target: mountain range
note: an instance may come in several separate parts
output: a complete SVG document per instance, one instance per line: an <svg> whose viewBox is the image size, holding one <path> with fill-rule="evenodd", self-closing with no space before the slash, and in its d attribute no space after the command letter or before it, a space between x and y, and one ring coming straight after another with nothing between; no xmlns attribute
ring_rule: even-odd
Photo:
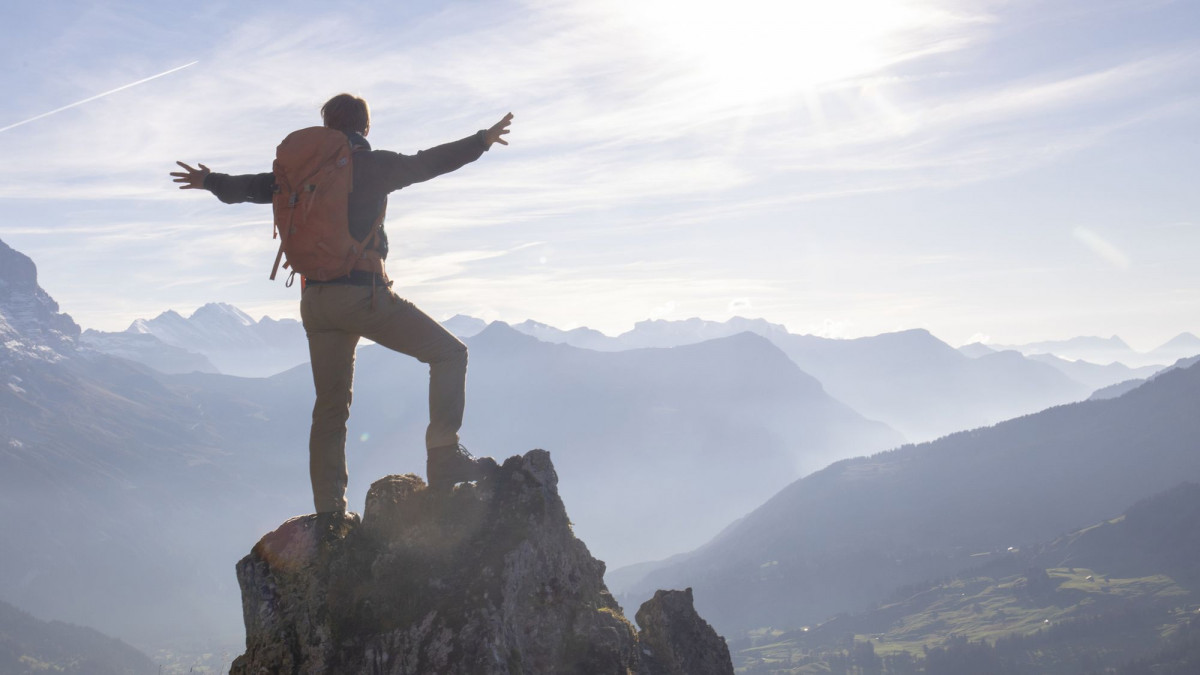
<svg viewBox="0 0 1200 675"><path fill-rule="evenodd" d="M905 432L909 441L923 441L974 425L988 424L1050 405L1084 398L1097 390L1132 380L1142 380L1178 359L1200 355L1200 338L1185 332L1148 353L1135 352L1119 338L1088 337L1015 346L966 345L957 351L971 358L990 357L982 364L953 363L946 353L948 346L924 330L911 331L937 346L918 346L915 337L888 339L887 334L862 339L875 345L846 345L853 341L792 334L782 325L755 318L734 317L722 323L693 318L682 321L644 321L614 338L587 327L564 330L529 319L511 327L538 340L606 352L626 351L649 347L675 347L749 332L766 337L853 408ZM151 319L138 319L120 333L84 330L83 345L146 365L163 372L217 372L245 377L270 376L306 362L307 352L302 326L293 319L252 318L231 304L209 303L185 318L170 309ZM923 383L908 377L876 387L884 392L918 392L925 404L950 413L950 417L910 420L876 393L864 392L862 382L841 380L845 359L856 360L865 351L870 358L926 369L926 380L943 381L943 377L958 378L969 390L975 381L980 391L958 390L941 394L925 392ZM1015 363L1019 371L1009 375L1013 381L1043 381L1032 394L1018 390L1003 392L983 383ZM481 333L489 323L474 317L458 314L442 323L462 339ZM1024 354L1029 361L1049 365L1067 377L1050 383L1044 369L994 354L1005 351ZM935 362L925 363L919 359L932 356ZM830 358L834 363L821 367Z"/></svg>
<svg viewBox="0 0 1200 675"><path fill-rule="evenodd" d="M990 424L1058 404L1085 399L1095 391L1123 382L1145 378L1157 370L1156 366L1129 367L1117 362L1104 365L1063 359L1049 354L1023 356L1014 350L997 351L979 344L956 350L922 329L855 339L834 339L788 333L785 327L762 320L736 317L723 323L691 318L683 321L645 321L615 338L585 327L566 331L530 320L513 325L512 329L543 342L605 352L686 346L748 332L767 338L806 373L817 378L831 395L869 418L884 422L914 442L930 440L958 430ZM264 318L256 322L230 305L206 304L186 319L171 310L151 320L137 320L124 333L83 332L83 345L140 362L164 372L215 372L252 377L275 373L304 362L307 357L302 328L296 321ZM480 334L489 324L479 319L458 314L445 322L446 327L464 339Z"/></svg>
<svg viewBox="0 0 1200 675"><path fill-rule="evenodd" d="M817 378L831 395L871 419L882 421L904 434L908 441L927 441L959 430L987 425L1063 403L1083 400L1096 390L1125 381L1146 378L1161 368L1149 364L1134 368L1115 362L1102 364L1068 360L1030 347L1028 356L1016 350L973 345L956 350L925 330L912 330L854 339L838 339L792 334L783 326L758 319L735 317L723 323L694 318L680 321L656 320L639 322L632 329L613 338L586 327L565 331L531 320L512 325L513 329L544 341L600 351L621 351L651 347L677 347L748 332L767 338L805 372ZM487 325L481 320L459 314L446 322L447 327L461 336L475 335ZM1190 348L1185 333L1154 353L1164 358L1167 351L1187 353ZM1200 354L1199 340L1192 354Z"/></svg>
<svg viewBox="0 0 1200 675"><path fill-rule="evenodd" d="M286 517L311 510L305 452L312 399L310 372L303 365L268 378L249 378L210 373L164 374L136 362L80 347L77 326L37 287L33 263L12 251L18 263L0 268L0 275L19 302L0 305L8 332L0 350L4 384L0 389L0 509L20 516L0 521L0 597L37 613L107 630L144 647L180 636L240 631L240 606L228 565L248 543ZM680 348L605 353L538 341L500 323L467 340L472 354L465 439L475 453L502 457L538 446L550 450L562 475L560 490L571 501L574 526L597 556L620 565L695 547L792 480L834 459L897 445L902 438L885 425L866 419L830 396L769 342L750 333ZM427 419L427 367L373 345L361 348L348 447L351 504L361 504L367 483L381 475L423 468L423 429Z"/></svg>
<svg viewBox="0 0 1200 675"><path fill-rule="evenodd" d="M990 427L957 433L930 443L906 446L869 457L841 461L797 481L700 548L655 565L610 573L610 586L634 600L652 586L695 586L701 611L722 631L765 626L801 626L841 612L861 610L903 585L946 575L978 563L977 556L1046 540L1119 514L1127 505L1186 480L1200 480L1200 421L1194 402L1200 399L1200 367L1176 368L1119 397L1060 406Z"/></svg>
<svg viewBox="0 0 1200 675"><path fill-rule="evenodd" d="M256 321L237 308L223 303L209 303L199 308L186 318L171 309L151 319L136 319L124 332L85 331L81 337L84 345L102 352L143 363L165 373L215 372L246 377L266 377L308 362L307 341L301 324L293 319L276 320L266 316Z"/></svg>
<svg viewBox="0 0 1200 675"><path fill-rule="evenodd" d="M536 446L550 450L562 475L562 492L571 497L576 528L600 556L614 565L664 555L698 544L790 481L835 459L898 444L902 437L881 423L869 421L833 398L767 341L748 334L681 348L604 353L541 342L498 322L467 340L471 357L463 438L473 452L502 457ZM426 422L427 368L373 344L358 351L354 406L349 425L352 500L359 502L366 485L353 478L381 475L402 466L423 467L422 436ZM272 420L289 419L300 428L311 400L309 372L299 368L251 385L256 400L270 401L265 414ZM247 396L249 383L187 375L184 380Z"/></svg>
<svg viewBox="0 0 1200 675"><path fill-rule="evenodd" d="M1148 352L1137 352L1118 336L1103 338L1095 336L1080 336L1063 340L1053 340L1014 345L993 344L986 347L995 351L1012 350L1028 355L1040 355L1051 354L1069 361L1084 361L1101 365L1119 363L1134 367L1153 365L1163 366L1200 353L1200 338L1189 332L1184 332Z"/></svg>
<svg viewBox="0 0 1200 675"><path fill-rule="evenodd" d="M1033 354L1026 357L1031 360L1047 364L1059 370L1072 379L1098 391L1106 387L1123 382L1144 379L1162 370L1162 366L1151 365L1132 368L1116 362L1102 365L1080 360L1071 361L1051 354Z"/></svg>
<svg viewBox="0 0 1200 675"><path fill-rule="evenodd" d="M1135 500L1196 475L1195 368L1177 367L1116 398L1063 405L1003 423L1002 419L1087 397L1092 385L1073 380L1061 367L1010 351L967 355L919 329L847 341L796 335L762 320L648 322L618 350L608 337L581 329L566 339L544 324L490 324L459 316L446 323L466 337L471 353L465 442L475 453L502 457L540 446L552 452L578 533L611 568L656 559L609 573L609 585L631 599L651 587L695 586L701 612L721 629L800 625L870 605L902 585L964 569L980 554L1047 538L1111 516ZM34 262L0 243L0 508L20 516L0 523L0 597L39 614L97 626L143 646L173 637L240 632L239 603L228 565L267 527L310 509L305 453L312 386L307 366L299 365L268 377L230 376L201 367L173 374L102 351L37 285ZM360 348L348 447L353 509L374 477L423 467L427 369L371 344ZM262 353L304 334L295 322L254 321L233 307L212 305L186 319L171 311L124 332L126 354L136 356L138 335L203 358L217 371L236 363L197 351L209 339L227 352ZM940 439L863 457L912 440L946 435ZM586 338L608 346L584 348L568 343Z"/></svg>
<svg viewBox="0 0 1200 675"><path fill-rule="evenodd" d="M760 319L734 317L724 323L693 318L684 320L647 320L636 323L633 329L613 337L588 328L578 328L566 331L531 320L514 325L515 329L543 340L604 351L612 351L644 347L666 347L699 342L742 332L753 332L778 343L796 335L789 332L785 326ZM1131 367L1164 366L1180 359L1200 354L1200 338L1188 331L1147 352L1138 352L1117 336L1107 338L1081 336L1068 339L1010 345L973 343L959 348L966 356L976 357L996 352L1013 351L1029 356L1040 355L1053 355L1064 361L1082 361L1101 366L1113 365ZM486 322L459 314L448 321L450 325L469 334L481 330Z"/></svg>

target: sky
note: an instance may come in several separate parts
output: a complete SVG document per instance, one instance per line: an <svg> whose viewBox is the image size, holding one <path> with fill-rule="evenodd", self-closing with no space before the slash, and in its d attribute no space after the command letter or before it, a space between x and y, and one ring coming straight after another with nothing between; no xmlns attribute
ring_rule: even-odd
<svg viewBox="0 0 1200 675"><path fill-rule="evenodd" d="M177 159L232 174L268 171L278 142L293 129L319 124L320 104L341 91L363 96L371 103L373 146L407 153L463 137L514 112L510 142L454 173L393 193L388 211L389 271L399 292L439 320L460 313L512 322L530 318L566 329L584 325L616 335L644 319L763 317L797 332L847 338L922 327L955 346L975 341L1012 344L1083 335L1120 336L1145 351L1184 331L1200 333L1200 292L1194 259L1200 247L1200 4L1192 0L739 0L548 0L465 2L162 3L54 0L4 4L0 27L0 239L36 260L41 285L85 328L117 330L171 308L186 315L207 302L230 302L253 316L298 317L298 290L267 279L275 254L269 206L222 204L203 191L179 191L168 176Z"/></svg>

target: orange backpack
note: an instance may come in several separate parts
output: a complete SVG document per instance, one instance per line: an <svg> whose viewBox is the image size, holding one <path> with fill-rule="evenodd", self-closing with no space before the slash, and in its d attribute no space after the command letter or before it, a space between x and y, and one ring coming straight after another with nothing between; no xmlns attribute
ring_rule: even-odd
<svg viewBox="0 0 1200 675"><path fill-rule="evenodd" d="M324 281L340 278L357 269L384 275L382 258L373 246L383 217L378 218L362 242L354 238L349 231L348 202L353 183L353 150L347 136L340 131L323 127L311 127L291 133L279 144L273 170L276 186L273 198L274 229L280 245L270 278L275 279L281 260L286 256L283 266L292 270L287 282L288 287L297 273L308 279Z"/></svg>

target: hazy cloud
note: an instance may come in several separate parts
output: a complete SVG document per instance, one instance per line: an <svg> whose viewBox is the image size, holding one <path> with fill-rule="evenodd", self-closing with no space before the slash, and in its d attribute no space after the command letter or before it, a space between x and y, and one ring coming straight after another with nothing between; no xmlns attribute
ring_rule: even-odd
<svg viewBox="0 0 1200 675"><path fill-rule="evenodd" d="M1092 252L1116 268L1124 270L1130 268L1130 260L1127 254L1116 245L1086 227L1076 225L1071 234Z"/></svg>

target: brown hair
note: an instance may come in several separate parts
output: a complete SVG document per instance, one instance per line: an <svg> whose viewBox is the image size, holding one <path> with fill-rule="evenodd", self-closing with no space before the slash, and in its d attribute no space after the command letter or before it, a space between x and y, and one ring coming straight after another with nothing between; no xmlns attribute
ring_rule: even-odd
<svg viewBox="0 0 1200 675"><path fill-rule="evenodd" d="M365 100L350 94L343 93L335 96L326 102L321 109L324 126L348 133L357 132L365 135L369 129L370 123L369 109Z"/></svg>

